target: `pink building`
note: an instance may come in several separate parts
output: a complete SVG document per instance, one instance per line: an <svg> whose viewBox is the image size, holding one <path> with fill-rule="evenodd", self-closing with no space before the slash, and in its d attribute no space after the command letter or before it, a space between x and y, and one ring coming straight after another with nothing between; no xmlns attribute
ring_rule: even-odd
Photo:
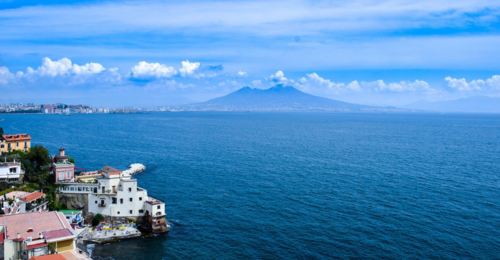
<svg viewBox="0 0 500 260"><path fill-rule="evenodd" d="M75 173L74 164L68 161L69 157L69 156L65 155L65 149L60 147L59 151L59 155L56 155L52 156L52 169L53 173L55 176L56 182L73 182L75 179Z"/></svg>

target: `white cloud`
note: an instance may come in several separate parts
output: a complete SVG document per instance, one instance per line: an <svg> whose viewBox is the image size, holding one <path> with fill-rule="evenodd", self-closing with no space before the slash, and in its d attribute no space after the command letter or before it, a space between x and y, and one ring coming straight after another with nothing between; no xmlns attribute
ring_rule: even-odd
<svg viewBox="0 0 500 260"><path fill-rule="evenodd" d="M237 75L241 77L246 77L247 76L247 72L239 71L238 70Z"/></svg>
<svg viewBox="0 0 500 260"><path fill-rule="evenodd" d="M94 74L99 73L105 70L105 69L101 64L97 63L87 63L86 65L80 66L76 64L73 64L72 72L76 74Z"/></svg>
<svg viewBox="0 0 500 260"><path fill-rule="evenodd" d="M173 67L169 67L163 64L155 63L148 63L144 61L138 62L138 64L131 68L130 76L134 78L140 79L163 78L168 78L178 73L176 71Z"/></svg>
<svg viewBox="0 0 500 260"><path fill-rule="evenodd" d="M288 78L284 77L284 73L281 71L277 71L277 72L269 77L271 81L278 83L286 83L287 79Z"/></svg>
<svg viewBox="0 0 500 260"><path fill-rule="evenodd" d="M54 77L58 76L71 74L78 75L87 75L100 73L106 69L99 63L88 63L84 65L80 66L76 64L73 64L71 60L67 58L63 58L54 62L50 58L46 57L42 59L42 65L35 70L30 67L27 68L27 74L30 76L36 75L37 76L45 76ZM19 75L23 75L21 72Z"/></svg>
<svg viewBox="0 0 500 260"><path fill-rule="evenodd" d="M472 90L472 89L466 81L465 78L458 79L449 77L446 77L445 80L447 82L447 86L451 88L452 89L462 91L468 91Z"/></svg>
<svg viewBox="0 0 500 260"><path fill-rule="evenodd" d="M302 78L300 81L304 83L313 84L311 85L316 85L321 88L325 88L336 91L337 92L346 86L342 83L337 83L333 82L328 79L321 78L318 74L314 73L310 73L312 74L307 74L308 79Z"/></svg>
<svg viewBox="0 0 500 260"><path fill-rule="evenodd" d="M409 92L422 91L431 90L427 82L419 80L415 80L414 82L403 81L390 83L386 84L383 80L376 80L378 81L366 82L362 82L360 86L370 88L376 91L383 92Z"/></svg>
<svg viewBox="0 0 500 260"><path fill-rule="evenodd" d="M198 69L200 67L200 63L198 62L190 62L187 60L181 62L182 66L179 70L182 77L190 76L194 74L194 71Z"/></svg>
<svg viewBox="0 0 500 260"><path fill-rule="evenodd" d="M449 77L445 78L448 87L453 90L462 91L480 91L488 93L494 91L500 91L500 75L494 75L490 78L485 80L480 79L474 80L467 82L465 78L458 79Z"/></svg>
<svg viewBox="0 0 500 260"><path fill-rule="evenodd" d="M361 88L358 82L354 81L346 85L343 83L337 83L332 81L328 79L323 78L316 73L312 73L310 74L306 74L307 78L303 77L299 79L299 81L296 86L306 91L317 92L321 92L337 94L341 92L351 91L356 92L361 91Z"/></svg>
<svg viewBox="0 0 500 260"><path fill-rule="evenodd" d="M14 75L10 72L8 68L4 66L1 66L0 69L0 84L3 85L7 84L8 82L14 78Z"/></svg>
<svg viewBox="0 0 500 260"><path fill-rule="evenodd" d="M311 73L304 77L300 78L296 86L305 91L316 93L334 94L336 95L344 93L353 92L404 92L429 91L431 89L427 82L419 80L415 80L414 82L404 81L388 83L388 84L381 80L366 82L362 81L360 84L356 79L348 84L335 82L328 79L323 78L316 73Z"/></svg>

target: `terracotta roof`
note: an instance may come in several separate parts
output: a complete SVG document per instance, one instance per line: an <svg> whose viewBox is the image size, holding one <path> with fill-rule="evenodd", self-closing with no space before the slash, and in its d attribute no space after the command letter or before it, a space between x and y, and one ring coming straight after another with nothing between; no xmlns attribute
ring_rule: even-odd
<svg viewBox="0 0 500 260"><path fill-rule="evenodd" d="M63 255L59 254L54 254L50 255L36 256L34 257L28 259L30 260L67 260Z"/></svg>
<svg viewBox="0 0 500 260"><path fill-rule="evenodd" d="M6 239L13 239L17 237L18 232L23 240L29 237L36 239L39 237L39 233L49 231L70 228L70 225L63 214L52 211L50 212L38 212L24 213L12 215L0 215L0 225L6 226Z"/></svg>
<svg viewBox="0 0 500 260"><path fill-rule="evenodd" d="M43 232L42 233L45 239L49 240L66 237L71 236L73 235L71 231L70 232L67 228L63 228L65 229L54 230Z"/></svg>
<svg viewBox="0 0 500 260"><path fill-rule="evenodd" d="M26 196L21 199L22 200L26 202L30 202L35 200L41 197L45 196L45 194L40 192L34 192Z"/></svg>
<svg viewBox="0 0 500 260"><path fill-rule="evenodd" d="M27 140L31 140L31 137L27 134L15 134L13 135L3 135L3 138L7 141L16 141Z"/></svg>

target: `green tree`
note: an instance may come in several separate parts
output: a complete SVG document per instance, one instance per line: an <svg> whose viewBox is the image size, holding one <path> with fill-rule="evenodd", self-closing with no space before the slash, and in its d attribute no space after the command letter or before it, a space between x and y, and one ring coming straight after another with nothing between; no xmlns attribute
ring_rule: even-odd
<svg viewBox="0 0 500 260"><path fill-rule="evenodd" d="M0 127L0 139L3 139L2 135L4 135L4 131L2 127Z"/></svg>
<svg viewBox="0 0 500 260"><path fill-rule="evenodd" d="M75 162L74 158L70 157L68 159L69 162L74 164Z"/></svg>
<svg viewBox="0 0 500 260"><path fill-rule="evenodd" d="M42 167L46 167L46 166L50 165L49 151L44 147L42 146L37 145L32 147L31 147L30 151L26 154L26 159L30 161L33 166L34 171L37 172L41 171Z"/></svg>

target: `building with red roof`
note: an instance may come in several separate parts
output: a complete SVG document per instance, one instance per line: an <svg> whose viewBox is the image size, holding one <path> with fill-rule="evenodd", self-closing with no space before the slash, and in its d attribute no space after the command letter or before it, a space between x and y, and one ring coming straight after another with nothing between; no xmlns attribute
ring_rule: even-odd
<svg viewBox="0 0 500 260"><path fill-rule="evenodd" d="M76 232L73 230L63 214L56 212L33 212L13 215L6 215L0 216L0 243L4 248L4 253L5 259L20 259L19 255L24 259L28 259L36 255L44 255L73 250L75 249L75 242Z"/></svg>
<svg viewBox="0 0 500 260"><path fill-rule="evenodd" d="M15 134L11 135L3 135L0 141L0 154L3 154L7 152L11 152L17 150L21 150L25 152L29 152L31 145L31 137L27 134Z"/></svg>

